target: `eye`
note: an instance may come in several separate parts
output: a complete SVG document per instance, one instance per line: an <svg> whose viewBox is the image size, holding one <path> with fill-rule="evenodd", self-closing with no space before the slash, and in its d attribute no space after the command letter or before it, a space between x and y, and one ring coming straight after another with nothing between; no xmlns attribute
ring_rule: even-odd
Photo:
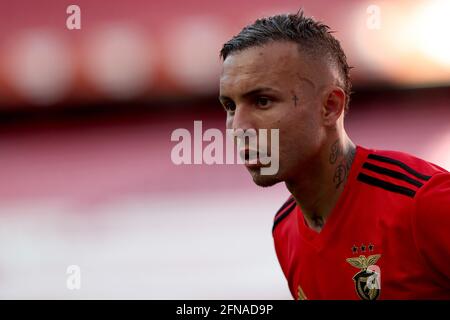
<svg viewBox="0 0 450 320"><path fill-rule="evenodd" d="M233 101L228 100L226 102L225 100L222 104L224 108L227 112L229 112L233 113L235 111L236 107L236 106Z"/></svg>
<svg viewBox="0 0 450 320"><path fill-rule="evenodd" d="M257 105L261 107L266 107L270 104L271 100L267 97L261 96L262 97L257 97L256 102Z"/></svg>

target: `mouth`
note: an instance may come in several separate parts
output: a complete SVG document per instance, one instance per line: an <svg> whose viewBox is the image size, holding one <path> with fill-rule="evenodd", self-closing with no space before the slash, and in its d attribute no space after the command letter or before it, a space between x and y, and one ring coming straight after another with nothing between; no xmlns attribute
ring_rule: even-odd
<svg viewBox="0 0 450 320"><path fill-rule="evenodd" d="M247 168L258 168L262 166L261 162L259 160L259 154L257 150L243 149L241 149L239 153L240 157L244 162L244 163Z"/></svg>

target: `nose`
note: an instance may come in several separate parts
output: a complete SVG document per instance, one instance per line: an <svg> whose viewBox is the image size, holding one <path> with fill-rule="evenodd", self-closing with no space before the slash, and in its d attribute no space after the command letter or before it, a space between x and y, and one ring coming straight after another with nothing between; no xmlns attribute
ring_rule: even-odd
<svg viewBox="0 0 450 320"><path fill-rule="evenodd" d="M230 114L228 117L227 122L227 128L230 128L234 130L241 129L245 131L249 129L254 129L254 125L252 121L250 109L249 111L245 106L241 105L237 105L234 114Z"/></svg>

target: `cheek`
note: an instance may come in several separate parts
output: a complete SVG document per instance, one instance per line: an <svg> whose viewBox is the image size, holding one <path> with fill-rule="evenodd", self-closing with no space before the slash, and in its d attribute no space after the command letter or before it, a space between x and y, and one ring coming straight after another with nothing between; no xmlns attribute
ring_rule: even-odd
<svg viewBox="0 0 450 320"><path fill-rule="evenodd" d="M288 119L285 125L289 135L297 135L297 139L306 139L310 141L316 138L320 131L320 113L315 105L310 104L301 107L301 109L295 109L288 115Z"/></svg>
<svg viewBox="0 0 450 320"><path fill-rule="evenodd" d="M317 148L321 136L320 129L316 120L309 115L295 114L297 115L292 114L287 120L280 123L280 151L282 155L291 155L293 156L303 154L307 154Z"/></svg>

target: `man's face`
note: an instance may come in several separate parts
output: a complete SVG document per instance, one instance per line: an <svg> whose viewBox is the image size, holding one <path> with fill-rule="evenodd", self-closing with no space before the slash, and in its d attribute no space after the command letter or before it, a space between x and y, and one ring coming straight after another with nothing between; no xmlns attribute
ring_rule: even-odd
<svg viewBox="0 0 450 320"><path fill-rule="evenodd" d="M298 45L292 42L273 42L263 46L253 47L229 55L224 61L222 74L220 80L220 101L227 111L227 119L226 123L228 129L253 129L257 131L261 129L268 129L268 137L270 137L270 129L279 129L279 171L274 175L261 175L260 165L246 165L255 183L261 186L270 186L282 181L301 178L302 172L308 169L318 154L320 146L324 139L325 130L322 124L322 103L321 89L326 82L326 72L320 64L303 53L299 52ZM271 151L270 140L267 150Z"/></svg>

